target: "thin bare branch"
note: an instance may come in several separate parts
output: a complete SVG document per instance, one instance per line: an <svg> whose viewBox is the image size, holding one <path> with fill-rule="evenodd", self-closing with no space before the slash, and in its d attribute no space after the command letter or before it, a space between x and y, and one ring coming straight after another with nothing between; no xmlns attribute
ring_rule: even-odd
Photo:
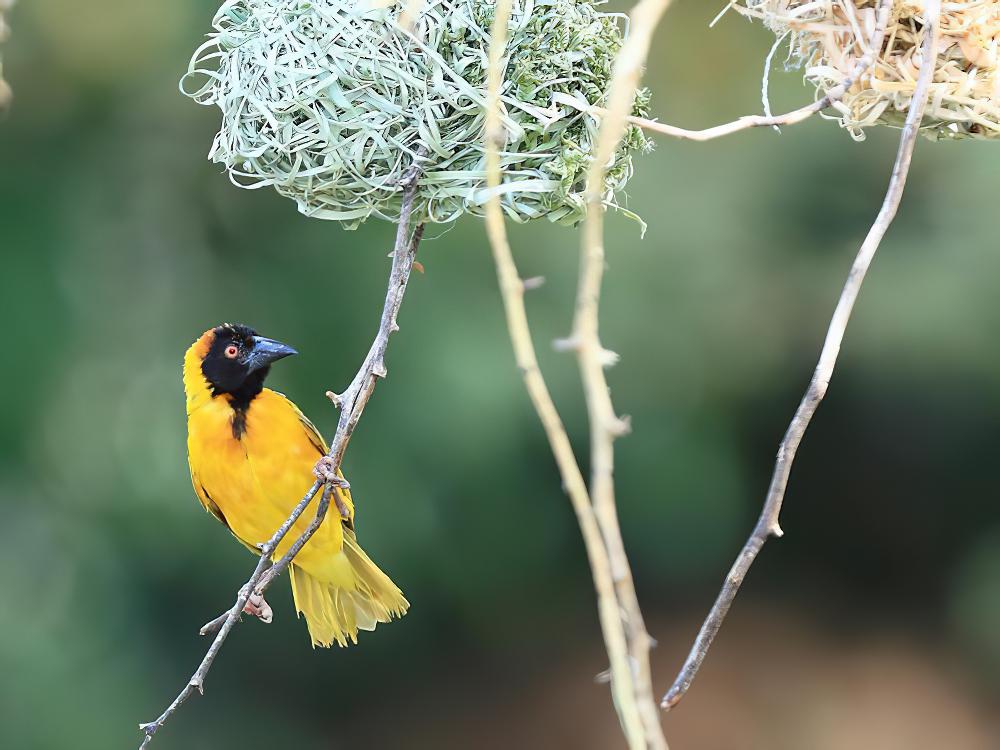
<svg viewBox="0 0 1000 750"><path fill-rule="evenodd" d="M610 663L612 696L629 746L632 750L644 750L647 746L642 720L634 699L634 684L625 632L615 591L611 565L584 480L565 429L540 370L524 303L525 290L536 285L521 279L508 242L499 194L495 192L486 206L486 226L494 258L515 358L529 396L543 426L580 527L597 594L599 619ZM500 186L502 177L499 150L506 141L501 118L502 108L500 94L503 78L503 64L511 6L511 0L498 0L491 32L486 131L487 182L490 187Z"/></svg>
<svg viewBox="0 0 1000 750"><path fill-rule="evenodd" d="M323 521L329 508L331 493L338 491L333 483L325 483L324 490L315 515L312 521L281 558L278 562L266 568L256 584L252 587L248 601L252 601L256 597L262 598L264 593L274 580L286 569L302 548L316 532ZM211 634L224 624L229 615L228 611L201 627L199 632L202 636Z"/></svg>
<svg viewBox="0 0 1000 750"><path fill-rule="evenodd" d="M685 140L704 142L745 130L762 127L778 127L796 124L840 101L855 84L873 67L876 55L881 51L891 14L892 0L881 0L877 13L875 26L866 52L858 58L850 73L840 84L812 103L784 114L772 116L744 116L731 122L700 130L689 130L642 117L626 116L625 120L646 130ZM565 103L602 118L607 118L607 109L596 107L584 107L567 98Z"/></svg>
<svg viewBox="0 0 1000 750"><path fill-rule="evenodd" d="M252 575L240 590L235 603L228 612L203 626L202 634L218 631L204 658L192 677L164 712L154 721L139 726L144 735L140 750L144 749L164 724L195 691L202 693L205 679L232 628L238 621L251 595L262 595L267 586L286 568L323 522L330 504L331 495L336 496L337 487L348 486L338 474L345 450L378 379L386 377L384 358L390 335L398 329L397 318L424 226L418 225L410 234L410 220L420 169L415 163L404 176L402 208L397 230L386 297L377 334L361 367L344 393L339 396L328 394L341 411L337 429L327 454L317 464L315 471L317 479L286 521L261 548L261 556ZM277 547L311 502L322 486L324 490L314 518L281 559L272 565L272 559Z"/></svg>
<svg viewBox="0 0 1000 750"><path fill-rule="evenodd" d="M676 706L690 687L751 565L769 537L782 535L779 517L792 465L803 436L826 393L835 367L849 320L863 283L880 243L896 215L903 193L919 128L928 99L938 54L940 0L928 0L925 11L925 34L918 80L902 132L888 188L882 205L855 259L835 309L814 374L780 445L771 481L759 520L731 569L713 606L698 634L687 660L660 705L666 710Z"/></svg>
<svg viewBox="0 0 1000 750"><path fill-rule="evenodd" d="M327 457L317 464L318 475L335 485L339 481L336 473L339 467L348 443L378 380L387 376L384 357L390 335L399 329L397 317L412 269L417 249L422 238L424 227L421 223L410 233L410 220L420 169L415 163L404 178L405 190L393 253L393 258L385 301L377 335L361 368L346 391L342 395L327 394L341 410L338 426Z"/></svg>
<svg viewBox="0 0 1000 750"><path fill-rule="evenodd" d="M611 563L616 596L621 608L633 673L631 699L641 720L645 746L654 750L667 749L653 690L649 655L652 641L646 630L618 520L614 481L614 440L628 432L628 421L616 416L604 370L617 357L604 350L599 337L599 305L605 262L603 219L605 210L603 190L605 174L627 129L627 117L632 108L656 28L671 0L641 0L630 13L629 34L617 59L607 98L608 104L597 138L597 143L587 179L587 212L582 233L580 271L573 331L570 339L576 352L585 393L591 432L591 474L590 495Z"/></svg>
<svg viewBox="0 0 1000 750"><path fill-rule="evenodd" d="M239 590L236 601L230 610L226 613L216 636L199 666L181 691L159 717L152 722L140 725L140 730L145 734L139 750L146 747L160 728L195 691L203 693L204 681L229 633L238 620L251 594L263 575L271 566L271 556L278 545L311 502L321 486L321 481L315 481L289 517L266 543L261 546L261 554L256 567L248 581Z"/></svg>

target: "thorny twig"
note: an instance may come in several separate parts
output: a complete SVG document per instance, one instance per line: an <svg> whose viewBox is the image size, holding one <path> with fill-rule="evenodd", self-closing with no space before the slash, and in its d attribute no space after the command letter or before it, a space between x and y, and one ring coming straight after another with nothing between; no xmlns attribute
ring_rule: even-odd
<svg viewBox="0 0 1000 750"><path fill-rule="evenodd" d="M718 596L698 634L687 660L660 705L667 710L676 706L690 687L751 565L769 537L782 535L779 516L793 461L806 429L827 391L851 314L866 275L881 241L895 216L902 197L919 128L928 99L938 52L940 0L927 0L924 19L927 32L924 38L919 76L903 129L888 188L882 205L855 259L831 320L814 374L780 445L771 481L759 520L731 569Z"/></svg>
<svg viewBox="0 0 1000 750"><path fill-rule="evenodd" d="M644 628L617 523L611 471L609 420L592 423L594 482L589 492L557 411L540 372L522 297L528 285L520 279L506 236L499 196L495 194L487 205L486 221L515 354L527 391L545 429L582 532L598 597L600 621L610 664L612 694L629 747L666 749L652 691L648 658L650 640ZM505 141L501 123L500 89L510 1L497 1L491 35L486 134L488 186L495 188L501 184L499 151ZM642 0L631 15L634 32L619 58L624 80L618 87L622 113L628 110L641 66L647 53L652 29L670 0ZM599 277L596 290L589 281L582 281L581 293L589 299L576 331L589 404L598 403L589 397L599 385L592 376L590 352L604 358L597 339L596 300L599 293ZM601 129L609 155L613 153L624 130L624 124L617 133ZM614 431L618 432L621 423L611 410ZM603 170L599 170L595 184L603 184Z"/></svg>
<svg viewBox="0 0 1000 750"><path fill-rule="evenodd" d="M607 97L608 104L599 132L587 179L587 211L581 239L580 272L573 329L569 344L576 351L590 421L591 459L590 495L609 555L632 667L632 700L641 722L643 733L643 747L659 750L667 748L653 691L650 658L651 639L646 630L619 524L614 481L614 440L629 432L629 422L616 414L604 369L616 361L616 355L604 349L599 337L599 305L605 264L603 187L605 174L627 129L627 115L632 109L656 28L671 0L640 0L629 14L629 34L617 58Z"/></svg>
<svg viewBox="0 0 1000 750"><path fill-rule="evenodd" d="M781 115L767 116L758 115L744 116L731 122L700 130L689 130L642 117L626 116L626 121L641 128L683 140L703 142L730 135L744 130L762 127L778 127L796 124L840 101L855 84L873 67L876 55L881 51L891 13L892 0L880 0L873 32L866 52L857 59L849 75L839 84L819 99L805 106ZM584 106L568 97L559 101L605 119L608 113L608 109L592 106Z"/></svg>
<svg viewBox="0 0 1000 750"><path fill-rule="evenodd" d="M522 374L528 394L543 426L580 527L597 594L599 619L611 667L611 686L617 710L630 748L642 747L642 725L631 698L631 672L624 629L619 613L610 563L584 480L565 429L539 368L523 298L527 284L520 278L507 238L499 194L495 192L486 205L486 226L495 262L510 335L518 367ZM511 0L498 0L491 30L486 137L487 183L493 189L501 184L500 149L505 142L501 118L500 89L503 75L502 64L507 36L507 23L511 10Z"/></svg>
<svg viewBox="0 0 1000 750"><path fill-rule="evenodd" d="M139 725L144 737L139 750L148 745L157 731L196 690L202 694L204 681L229 633L237 622L251 596L260 596L270 583L285 569L322 523L336 488L347 486L338 471L348 443L378 380L387 374L384 357L390 335L398 330L397 317L423 230L423 225L419 225L410 233L410 220L420 169L416 163L404 174L402 207L397 229L387 292L377 335L359 371L342 395L326 394L341 410L336 432L327 455L318 462L315 471L317 479L289 517L268 541L261 546L261 555L253 574L239 591L236 602L228 612L203 626L202 633L210 632L217 627L218 632L195 673L175 699L155 721ZM319 491L324 488L314 519L279 561L272 565L271 558L280 543Z"/></svg>

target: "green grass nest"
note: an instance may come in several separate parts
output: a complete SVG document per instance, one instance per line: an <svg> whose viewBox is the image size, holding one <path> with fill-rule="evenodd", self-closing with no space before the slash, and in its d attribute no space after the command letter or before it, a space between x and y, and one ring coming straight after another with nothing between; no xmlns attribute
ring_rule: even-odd
<svg viewBox="0 0 1000 750"><path fill-rule="evenodd" d="M296 201L302 214L356 226L372 216L392 221L399 217L402 175L415 160L423 166L413 211L415 221L449 222L464 214L482 215L488 197L483 141L489 36L495 6L483 0L427 1L410 32L398 25L403 6L356 0L227 0L216 14L209 39L194 54L181 88L198 103L220 107L223 122L208 156L225 166L234 184L249 188L271 187ZM519 0L511 14L502 97L507 141L501 152L505 175L498 189L507 216L521 222L542 217L571 225L585 216L585 180L600 121L582 109L603 104L626 26L623 15L600 12L586 0ZM606 175L605 204L620 208L616 196L632 174L632 154L650 147L639 129L631 126ZM634 113L644 116L649 95L639 92Z"/></svg>

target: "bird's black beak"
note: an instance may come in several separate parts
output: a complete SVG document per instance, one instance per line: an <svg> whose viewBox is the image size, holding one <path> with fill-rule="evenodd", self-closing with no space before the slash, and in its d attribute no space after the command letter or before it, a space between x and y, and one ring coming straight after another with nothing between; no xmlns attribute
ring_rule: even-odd
<svg viewBox="0 0 1000 750"><path fill-rule="evenodd" d="M298 354L295 349L285 344L268 338L253 336L253 347L245 362L250 373L268 366L274 362L285 357Z"/></svg>

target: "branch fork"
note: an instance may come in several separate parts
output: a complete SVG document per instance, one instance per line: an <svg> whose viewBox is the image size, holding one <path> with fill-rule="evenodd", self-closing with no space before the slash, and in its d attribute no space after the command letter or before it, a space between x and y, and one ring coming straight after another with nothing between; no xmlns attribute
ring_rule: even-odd
<svg viewBox="0 0 1000 750"><path fill-rule="evenodd" d="M610 664L609 677L612 697L630 750L667 750L650 684L648 654L651 641L645 631L617 521L613 491L613 439L624 432L627 423L613 412L603 370L615 360L600 344L597 325L597 301L600 295L600 271L603 267L603 248L594 249L594 219L604 209L592 186L603 185L603 171L622 134L608 125L615 117L607 117L598 133L599 145L588 180L589 196L585 247L581 252L581 275L577 298L577 316L570 338L555 343L557 350L574 351L580 360L591 423L591 461L593 473L589 488L539 367L524 302L527 283L520 276L508 241L500 198L495 191L486 205L486 223L516 361L530 398L544 428L583 536L597 594L599 619ZM500 130L500 97L511 0L497 0L490 37L485 140L487 187L496 188L503 182L498 142L490 136ZM630 86L633 76L637 77L649 45L651 33L669 0L642 0L630 16L632 32L620 52L609 99L618 100L623 113L629 106L636 86Z"/></svg>

